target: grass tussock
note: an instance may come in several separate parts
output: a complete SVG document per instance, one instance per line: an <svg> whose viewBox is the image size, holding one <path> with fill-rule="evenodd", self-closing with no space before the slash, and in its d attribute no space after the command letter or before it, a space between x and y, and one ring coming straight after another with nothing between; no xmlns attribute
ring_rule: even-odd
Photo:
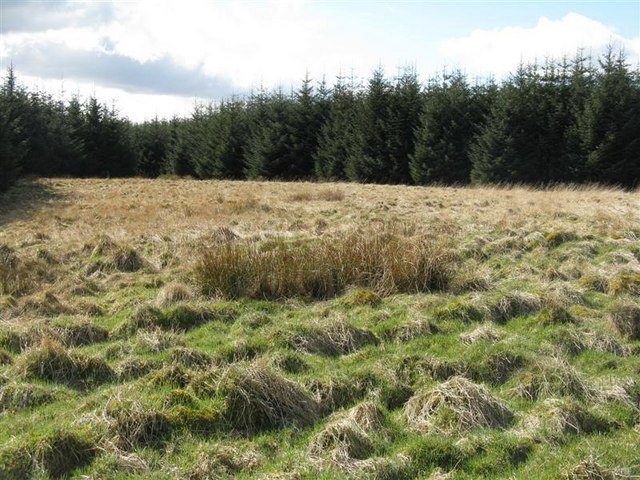
<svg viewBox="0 0 640 480"><path fill-rule="evenodd" d="M433 388L420 391L410 398L404 409L404 415L411 429L427 434L440 431L449 433L465 431L476 428L505 428L513 421L513 413L502 401L494 396L486 387L472 382L463 377L457 376Z"/></svg>
<svg viewBox="0 0 640 480"><path fill-rule="evenodd" d="M222 478L231 478L243 472L250 472L260 466L265 460L264 455L254 449L248 448L243 449L229 445L217 445L212 448L205 451L200 452L195 463L189 475L189 480L208 480Z"/></svg>
<svg viewBox="0 0 640 480"><path fill-rule="evenodd" d="M160 291L156 299L156 305L161 308L170 306L177 303L188 301L193 298L193 294L190 288L185 284L176 282L172 282L164 286Z"/></svg>
<svg viewBox="0 0 640 480"><path fill-rule="evenodd" d="M613 427L612 423L600 415L592 412L577 401L570 399L549 398L542 403L541 407L524 419L524 430L546 439L554 439L566 434L576 435L607 431Z"/></svg>
<svg viewBox="0 0 640 480"><path fill-rule="evenodd" d="M482 325L470 331L462 333L459 338L464 345L472 345L479 342L485 342L491 344L495 344L501 339L504 334L491 325Z"/></svg>
<svg viewBox="0 0 640 480"><path fill-rule="evenodd" d="M223 373L218 385L218 392L225 401L224 418L231 429L248 434L254 434L259 432L282 428L290 425L307 426L313 424L318 418L319 409L317 404L310 394L296 383L284 377L265 365L256 362L243 366L232 366Z"/></svg>
<svg viewBox="0 0 640 480"><path fill-rule="evenodd" d="M624 480L634 478L626 472L620 470L607 468L600 464L595 457L591 456L575 465L565 476L568 480Z"/></svg>
<svg viewBox="0 0 640 480"><path fill-rule="evenodd" d="M125 399L120 394L110 399L106 404L100 419L106 424L105 442L110 445L126 451L131 451L138 447L158 447L168 437L171 431L171 425L165 413L156 409L144 406L140 401L129 397Z"/></svg>
<svg viewBox="0 0 640 480"><path fill-rule="evenodd" d="M640 306L630 302L616 302L610 309L609 315L610 315L611 322L617 331L623 336L634 341L640 339Z"/></svg>
<svg viewBox="0 0 640 480"><path fill-rule="evenodd" d="M289 335L287 341L288 345L296 350L309 353L317 353L330 356L335 356L348 354L356 351L367 345L374 345L378 344L378 338L371 332L367 330L358 328L341 319L334 319L315 326L307 327L300 327Z"/></svg>
<svg viewBox="0 0 640 480"><path fill-rule="evenodd" d="M218 320L226 320L227 313L223 311L219 311L186 304L178 304L162 310L149 305L142 306L137 310L132 315L116 328L114 334L121 337L134 334L140 330L149 330L158 329L176 331L186 331L197 327L207 322Z"/></svg>
<svg viewBox="0 0 640 480"><path fill-rule="evenodd" d="M371 456L374 451L375 442L373 436L383 430L384 413L373 402L364 402L354 407L344 414L339 414L311 439L308 449L310 454L321 465L326 462L331 466L343 471L352 472L361 468L361 462Z"/></svg>
<svg viewBox="0 0 640 480"><path fill-rule="evenodd" d="M620 294L640 295L640 273L635 271L631 271L621 270L609 280L608 287L608 293L611 295L622 295Z"/></svg>
<svg viewBox="0 0 640 480"><path fill-rule="evenodd" d="M204 250L195 269L195 279L204 294L232 298L247 296L253 298L278 299L300 296L320 299L332 297L339 294L348 286L366 287L383 296L395 293L414 293L445 289L449 283L455 264L455 256L440 241L424 238L409 238L383 232L365 232L350 234L333 240L323 239L294 242L278 239L265 243L238 242Z"/></svg>
<svg viewBox="0 0 640 480"><path fill-rule="evenodd" d="M538 296L530 293L515 291L499 295L490 300L484 307L488 317L493 321L500 324L504 324L516 317L522 315L531 314L539 311L542 306L542 302Z"/></svg>
<svg viewBox="0 0 640 480"><path fill-rule="evenodd" d="M95 357L77 352L70 352L60 344L52 340L45 339L40 346L29 351L23 356L17 364L18 371L27 379L39 379L67 385L76 388L84 388L110 381L113 377L113 371L101 357Z"/></svg>
<svg viewBox="0 0 640 480"><path fill-rule="evenodd" d="M55 399L58 392L52 388L34 384L22 383L14 383L12 382L0 387L0 412L7 411L12 411L22 409L35 407L49 403Z"/></svg>
<svg viewBox="0 0 640 480"><path fill-rule="evenodd" d="M547 397L570 397L580 400L592 400L597 396L595 391L582 374L562 359L558 357L549 357L534 362L516 376L516 386L511 390L515 396L535 400Z"/></svg>
<svg viewBox="0 0 640 480"><path fill-rule="evenodd" d="M0 295L19 295L29 290L33 286L34 282L31 272L27 265L18 256L15 250L4 244L0 244Z"/></svg>

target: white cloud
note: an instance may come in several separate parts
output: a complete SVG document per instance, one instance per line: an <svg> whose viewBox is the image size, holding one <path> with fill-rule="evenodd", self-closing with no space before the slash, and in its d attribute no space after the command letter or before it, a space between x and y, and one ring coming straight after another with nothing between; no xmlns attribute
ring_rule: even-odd
<svg viewBox="0 0 640 480"><path fill-rule="evenodd" d="M492 74L500 76L512 72L521 61L526 62L536 60L542 61L546 58L560 58L565 55L573 57L579 49L584 49L586 53L598 55L608 44L624 47L630 61L636 63L640 57L640 37L635 39L627 39L616 33L614 28L579 14L569 13L559 20L551 20L542 16L534 28L526 28L519 26L513 26L492 30L476 30L466 37L445 40L440 44L439 53L449 64L462 67L471 72L485 75Z"/></svg>

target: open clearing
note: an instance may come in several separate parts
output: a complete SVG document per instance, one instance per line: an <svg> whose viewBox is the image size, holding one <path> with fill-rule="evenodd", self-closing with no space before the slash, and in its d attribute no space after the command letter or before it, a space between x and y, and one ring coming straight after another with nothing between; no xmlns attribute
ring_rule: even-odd
<svg viewBox="0 0 640 480"><path fill-rule="evenodd" d="M0 197L0 478L454 478L637 478L640 474L640 193L609 189L441 188L372 185L172 180L42 180L24 180Z"/></svg>

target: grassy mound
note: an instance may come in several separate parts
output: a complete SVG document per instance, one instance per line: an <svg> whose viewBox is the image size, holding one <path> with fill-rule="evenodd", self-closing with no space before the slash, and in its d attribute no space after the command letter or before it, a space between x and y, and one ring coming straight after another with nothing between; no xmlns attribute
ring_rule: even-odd
<svg viewBox="0 0 640 480"><path fill-rule="evenodd" d="M530 431L544 438L555 438L564 434L571 434L578 435L583 433L588 434L596 432L607 432L614 424L601 416L592 412L576 401L568 399L547 398L535 413L529 415L524 421L524 427L526 431Z"/></svg>
<svg viewBox="0 0 640 480"><path fill-rule="evenodd" d="M224 372L219 382L218 392L225 401L225 409L224 416L230 428L249 434L285 427L290 425L305 426L313 424L318 418L318 406L310 394L293 381L287 379L268 367L259 363L253 363L245 366L233 366Z"/></svg>
<svg viewBox="0 0 640 480"><path fill-rule="evenodd" d="M55 382L77 388L84 388L110 381L114 376L113 372L106 362L100 357L93 357L80 353L67 351L64 347L55 341L45 340L41 346L26 353L20 360L17 366L22 375L29 379L33 378Z"/></svg>
<svg viewBox="0 0 640 480"><path fill-rule="evenodd" d="M345 414L339 414L311 439L308 450L311 456L318 460L320 464L327 462L333 467L343 471L353 471L361 467L361 461L367 459L374 451L374 439L371 435L381 431L384 418L383 412L372 402L365 402L354 407Z"/></svg>
<svg viewBox="0 0 640 480"><path fill-rule="evenodd" d="M305 328L301 328L289 335L288 342L289 346L299 351L310 353L318 353L331 356L343 355L351 353L367 345L378 344L378 340L374 333L367 330L356 328L345 321L340 319L336 319L317 326Z"/></svg>
<svg viewBox="0 0 640 480"><path fill-rule="evenodd" d="M164 286L160 291L156 299L156 304L160 307L167 307L176 303L189 301L193 296L193 294L188 286L184 284L176 282L172 282Z"/></svg>
<svg viewBox="0 0 640 480"><path fill-rule="evenodd" d="M434 388L420 391L407 402L403 413L411 429L424 433L430 433L438 431L451 432L458 432L478 428L505 428L512 422L513 414L503 402L492 395L486 387L474 383L463 377L457 376L441 384Z"/></svg>
<svg viewBox="0 0 640 480"><path fill-rule="evenodd" d="M54 400L58 392L55 389L35 384L13 383L9 383L0 387L0 412L5 411L11 411L26 408L34 407L46 404Z"/></svg>
<svg viewBox="0 0 640 480"><path fill-rule="evenodd" d="M610 317L613 325L620 334L632 340L636 340L640 339L640 306L629 302L617 302L610 308Z"/></svg>
<svg viewBox="0 0 640 480"><path fill-rule="evenodd" d="M491 325L483 325L472 330L461 334L459 338L464 345L472 345L478 342L486 342L490 344L498 342L503 335L501 332Z"/></svg>
<svg viewBox="0 0 640 480"><path fill-rule="evenodd" d="M40 478L43 472L47 478L65 478L73 471L92 462L98 451L94 443L90 440L77 434L64 431L56 431L50 434L31 439L23 444L13 445L0 451L0 478L11 480L19 480L27 478Z"/></svg>
<svg viewBox="0 0 640 480"><path fill-rule="evenodd" d="M139 447L158 447L167 439L171 431L171 424L165 413L156 409L144 406L141 402L131 398L124 399L117 397L108 401L101 417L106 423L106 441L117 448L129 451Z"/></svg>
<svg viewBox="0 0 640 480"><path fill-rule="evenodd" d="M516 376L516 386L511 392L516 396L535 400L550 396L566 396L575 398L579 400L588 400L596 397L596 393L592 386L587 382L579 372L562 359L557 357L550 357L532 363L529 367Z"/></svg>

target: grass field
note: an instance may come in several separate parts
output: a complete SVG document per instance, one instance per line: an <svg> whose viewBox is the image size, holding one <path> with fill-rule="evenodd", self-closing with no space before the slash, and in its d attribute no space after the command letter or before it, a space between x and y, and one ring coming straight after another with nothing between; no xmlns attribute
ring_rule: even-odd
<svg viewBox="0 0 640 480"><path fill-rule="evenodd" d="M212 478L564 478L587 479L638 478L640 474L640 193L598 188L429 188L342 184L219 182L180 180L48 180L26 180L0 196L0 478Z"/></svg>

